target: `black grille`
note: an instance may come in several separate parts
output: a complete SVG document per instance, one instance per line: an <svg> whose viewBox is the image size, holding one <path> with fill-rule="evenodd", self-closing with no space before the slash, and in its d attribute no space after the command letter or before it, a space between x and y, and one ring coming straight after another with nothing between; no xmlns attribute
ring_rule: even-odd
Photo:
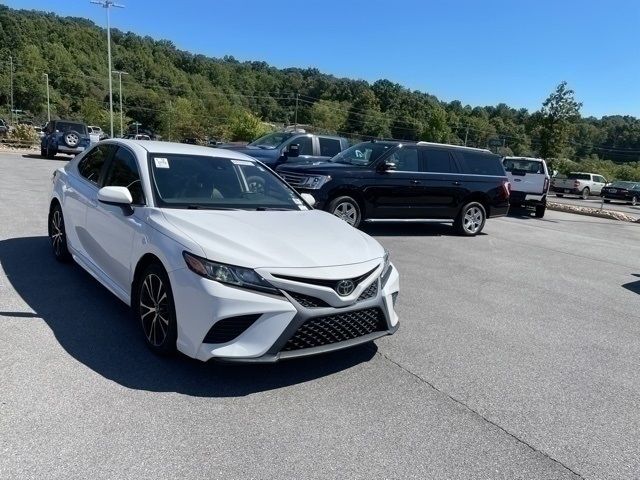
<svg viewBox="0 0 640 480"><path fill-rule="evenodd" d="M364 291L363 290L362 294L358 297L357 302L373 298L377 295L378 289L378 281L376 280Z"/></svg>
<svg viewBox="0 0 640 480"><path fill-rule="evenodd" d="M305 175L296 174L284 172L279 172L280 176L291 186L295 188L303 186L304 180L308 177Z"/></svg>
<svg viewBox="0 0 640 480"><path fill-rule="evenodd" d="M383 312L378 307L315 318L307 320L295 333L283 347L283 351L299 350L331 344L357 338L368 334L386 329L386 324Z"/></svg>
<svg viewBox="0 0 640 480"><path fill-rule="evenodd" d="M302 306L306 308L314 308L329 307L329 304L323 300L312 296L310 296L295 292L287 292L292 298Z"/></svg>
<svg viewBox="0 0 640 480"><path fill-rule="evenodd" d="M226 343L236 338L250 327L261 316L258 314L252 315L239 316L221 320L215 323L204 338L203 343Z"/></svg>

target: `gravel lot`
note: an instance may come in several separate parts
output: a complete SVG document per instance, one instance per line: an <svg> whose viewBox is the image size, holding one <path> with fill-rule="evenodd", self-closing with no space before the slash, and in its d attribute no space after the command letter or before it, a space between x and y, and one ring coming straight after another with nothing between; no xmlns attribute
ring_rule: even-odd
<svg viewBox="0 0 640 480"><path fill-rule="evenodd" d="M388 248L401 274L400 331L370 347L271 366L235 366L200 363L183 358L159 359L148 352L125 307L78 267L58 265L51 257L45 233L50 172L65 162L0 153L0 479L138 478L402 478L483 479L638 478L640 472L640 328L637 304L640 287L640 225L551 212L542 221L526 216L489 220L484 235L472 239L453 236L449 226L429 224L374 224L366 228Z"/></svg>

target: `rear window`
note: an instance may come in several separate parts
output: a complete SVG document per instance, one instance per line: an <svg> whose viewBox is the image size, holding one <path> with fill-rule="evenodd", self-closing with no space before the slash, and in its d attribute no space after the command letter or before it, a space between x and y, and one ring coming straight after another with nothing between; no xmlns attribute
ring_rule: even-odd
<svg viewBox="0 0 640 480"><path fill-rule="evenodd" d="M464 158L466 166L464 173L478 175L501 176L505 175L504 169L501 163L499 156L489 153L469 151L463 151L462 154Z"/></svg>
<svg viewBox="0 0 640 480"><path fill-rule="evenodd" d="M567 177L568 179L579 180L591 180L591 176L590 174L570 173Z"/></svg>
<svg viewBox="0 0 640 480"><path fill-rule="evenodd" d="M340 141L337 139L325 138L321 137L319 138L320 150L320 155L323 156L332 157L340 153L341 149Z"/></svg>
<svg viewBox="0 0 640 480"><path fill-rule="evenodd" d="M534 160L518 159L510 159L508 158L503 161L503 166L507 172L516 173L544 174L544 170L542 162Z"/></svg>
<svg viewBox="0 0 640 480"><path fill-rule="evenodd" d="M634 182L617 181L608 186L618 188L624 188L629 189L636 188L637 184L633 183Z"/></svg>
<svg viewBox="0 0 640 480"><path fill-rule="evenodd" d="M64 133L71 131L75 131L81 134L85 134L87 133L85 125L80 123L64 122L58 122L54 125L56 130Z"/></svg>

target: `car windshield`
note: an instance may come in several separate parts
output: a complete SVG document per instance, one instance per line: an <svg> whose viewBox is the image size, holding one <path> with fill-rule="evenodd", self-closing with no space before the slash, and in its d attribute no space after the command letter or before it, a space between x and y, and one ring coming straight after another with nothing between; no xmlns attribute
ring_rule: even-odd
<svg viewBox="0 0 640 480"><path fill-rule="evenodd" d="M536 174L540 174L544 173L543 163L537 160L520 159L516 159L506 158L503 162L504 167L507 172L518 172Z"/></svg>
<svg viewBox="0 0 640 480"><path fill-rule="evenodd" d="M380 158L383 154L396 145L386 143L364 142L347 149L330 159L330 162L353 165L354 166L368 166Z"/></svg>
<svg viewBox="0 0 640 480"><path fill-rule="evenodd" d="M276 133L272 133L259 138L247 145L252 146L263 148L275 149L280 145L286 140L292 136L292 133L282 132L278 132Z"/></svg>
<svg viewBox="0 0 640 480"><path fill-rule="evenodd" d="M616 181L609 185L610 187L619 188L631 189L636 187L637 184L636 184L632 182L620 181Z"/></svg>
<svg viewBox="0 0 640 480"><path fill-rule="evenodd" d="M85 125L80 123L62 122L57 122L55 125L56 130L65 133L71 131L75 131L81 134L85 134L87 133Z"/></svg>
<svg viewBox="0 0 640 480"><path fill-rule="evenodd" d="M178 208L273 210L307 210L306 206L294 191L275 175L252 160L240 160L209 156L167 154L153 153L149 157L153 174L153 181L160 206Z"/></svg>

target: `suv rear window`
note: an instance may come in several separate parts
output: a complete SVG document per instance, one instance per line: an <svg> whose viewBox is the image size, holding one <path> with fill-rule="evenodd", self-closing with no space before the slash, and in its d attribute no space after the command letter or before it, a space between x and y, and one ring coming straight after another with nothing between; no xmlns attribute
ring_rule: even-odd
<svg viewBox="0 0 640 480"><path fill-rule="evenodd" d="M55 129L61 132L65 133L69 131L75 131L81 134L85 134L87 133L85 125L80 123L62 122L57 122L55 125Z"/></svg>
<svg viewBox="0 0 640 480"><path fill-rule="evenodd" d="M518 159L512 159L506 158L503 162L504 167L507 172L518 173L523 173L540 174L544 173L542 162L536 160Z"/></svg>
<svg viewBox="0 0 640 480"><path fill-rule="evenodd" d="M470 151L463 151L462 154L464 158L466 166L464 173L478 175L501 176L505 175L504 169L501 163L499 156L489 153Z"/></svg>
<svg viewBox="0 0 640 480"><path fill-rule="evenodd" d="M338 154L341 150L340 141L337 139L319 137L320 151L320 156L325 156L332 157Z"/></svg>
<svg viewBox="0 0 640 480"><path fill-rule="evenodd" d="M568 179L579 180L585 180L590 181L591 179L591 175L589 174L569 173L567 177Z"/></svg>

